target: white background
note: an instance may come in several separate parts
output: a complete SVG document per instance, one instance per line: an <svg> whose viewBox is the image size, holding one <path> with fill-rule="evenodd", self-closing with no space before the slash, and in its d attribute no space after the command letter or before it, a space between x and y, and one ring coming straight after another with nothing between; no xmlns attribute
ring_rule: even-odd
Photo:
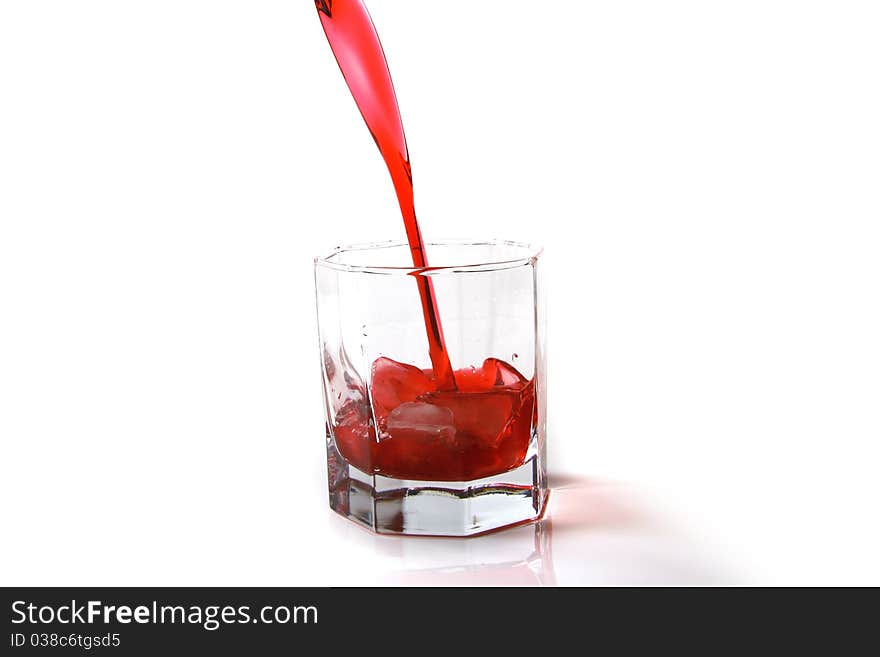
<svg viewBox="0 0 880 657"><path fill-rule="evenodd" d="M44 0L0 5L0 583L28 585L451 583L655 583L880 584L877 475L880 449L880 9L871 1L555 2L374 0L369 3L395 77L413 160L418 207L426 236L523 238L545 244L550 294L550 457L555 487L548 531L535 549L533 528L467 541L376 538L332 515L326 504L322 414L310 259L341 242L401 238L402 232L388 176L338 72L311 3L267 0Z"/></svg>

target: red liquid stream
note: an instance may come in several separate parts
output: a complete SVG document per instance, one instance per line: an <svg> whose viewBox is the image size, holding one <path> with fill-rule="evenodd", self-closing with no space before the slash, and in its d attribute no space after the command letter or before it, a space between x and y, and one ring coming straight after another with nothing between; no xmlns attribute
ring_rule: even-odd
<svg viewBox="0 0 880 657"><path fill-rule="evenodd" d="M432 282L428 276L416 276L433 370L424 370L382 357L373 363L370 391L350 377L337 377L329 372L334 410L334 435L337 448L346 461L363 471L401 479L445 481L468 481L509 471L525 462L536 412L534 381L527 381L514 367L491 357L480 366L453 372L445 346ZM414 268L428 268L423 238L415 214L411 169L406 141L393 84L376 30L361 0L316 0L315 4L326 35L349 88L389 170L401 210Z"/></svg>
<svg viewBox="0 0 880 657"><path fill-rule="evenodd" d="M379 38L366 8L360 0L316 0L315 4L325 33L348 86L389 170L402 214L414 268L427 268L428 264L425 247L415 212L412 178L407 145L394 87ZM445 345L432 282L428 276L416 276L419 291L434 375L445 389L455 389L454 377Z"/></svg>

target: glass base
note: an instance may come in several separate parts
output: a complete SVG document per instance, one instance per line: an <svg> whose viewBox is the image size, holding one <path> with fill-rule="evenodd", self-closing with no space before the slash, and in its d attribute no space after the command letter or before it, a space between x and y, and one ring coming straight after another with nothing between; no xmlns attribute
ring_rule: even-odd
<svg viewBox="0 0 880 657"><path fill-rule="evenodd" d="M330 480L330 507L338 513L381 534L468 537L540 519L547 499L546 478L542 455L537 448L537 438L534 436L524 464L503 474L466 482L445 482L403 480L365 473L347 463L328 439L328 460Z"/></svg>

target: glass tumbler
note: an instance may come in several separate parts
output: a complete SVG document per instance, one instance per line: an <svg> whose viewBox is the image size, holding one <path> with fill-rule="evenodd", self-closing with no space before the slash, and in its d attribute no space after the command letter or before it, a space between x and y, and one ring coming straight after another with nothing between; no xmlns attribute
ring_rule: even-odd
<svg viewBox="0 0 880 657"><path fill-rule="evenodd" d="M316 296L326 422L326 439L330 506L334 511L379 533L448 536L470 536L540 518L546 502L546 398L543 295L539 249L526 244L504 241L471 242L447 241L426 244L431 268L413 268L406 243L379 243L336 248L329 256L315 259ZM437 340L442 343L452 375L438 373ZM425 290L429 291L437 313L424 311ZM433 343L430 316L438 319Z"/></svg>

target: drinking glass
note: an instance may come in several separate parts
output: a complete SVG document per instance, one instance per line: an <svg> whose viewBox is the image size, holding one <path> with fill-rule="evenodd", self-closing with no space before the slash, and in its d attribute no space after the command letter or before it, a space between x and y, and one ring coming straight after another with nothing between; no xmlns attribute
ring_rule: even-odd
<svg viewBox="0 0 880 657"><path fill-rule="evenodd" d="M445 241L426 244L430 268L413 268L408 245L391 242L341 247L315 262L318 327L326 421L326 440L330 507L338 513L379 533L448 536L470 536L539 519L546 503L546 428L545 327L540 249L527 244L507 241ZM444 382L434 375L420 289L432 289L445 347L455 380Z"/></svg>

